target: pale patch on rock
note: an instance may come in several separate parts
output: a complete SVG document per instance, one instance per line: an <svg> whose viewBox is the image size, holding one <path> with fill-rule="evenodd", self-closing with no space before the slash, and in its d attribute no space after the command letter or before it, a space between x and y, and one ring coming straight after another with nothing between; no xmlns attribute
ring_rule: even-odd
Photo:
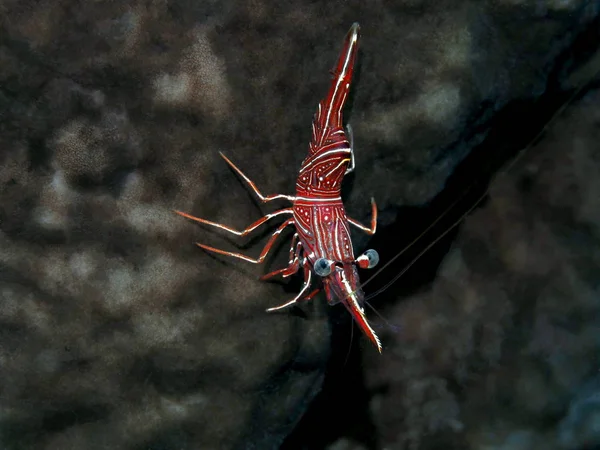
<svg viewBox="0 0 600 450"><path fill-rule="evenodd" d="M437 127L441 126L445 129L452 128L459 116L458 112L462 104L459 85L454 81L456 74L470 70L472 47L472 37L468 27L468 14L466 8L465 11L455 11L451 19L440 21L439 27L427 38L431 41L426 50L428 63L426 67L416 66L410 61L400 60L395 74L401 84L404 79L413 77L415 72L420 72L419 82L420 94L404 102L393 104L389 108L375 112L365 123L366 130L361 133L375 133L388 143L397 144L403 140L405 132L424 122L431 122Z"/></svg>
<svg viewBox="0 0 600 450"><path fill-rule="evenodd" d="M460 89L456 85L449 83L432 83L429 87L424 89L422 94L409 104L402 103L394 105L386 110L381 110L374 114L365 124L363 133L375 133L385 142L397 145L402 142L405 131L424 121L434 122L436 126L443 126L446 130L456 116L461 104Z"/></svg>
<svg viewBox="0 0 600 450"><path fill-rule="evenodd" d="M175 298L178 290L194 275L198 273L198 268L190 264L184 264L168 255L164 250L156 249L149 249L144 264L136 268L119 260L112 262L112 267L108 270L106 275L107 279L106 283L109 287L105 295L105 307L115 314L120 310L130 310L135 309L136 314L142 314L146 311L164 311L168 307L169 301Z"/></svg>
<svg viewBox="0 0 600 450"><path fill-rule="evenodd" d="M166 397L160 397L160 407L171 420L179 421L184 420L190 415L190 409L188 405L184 402Z"/></svg>
<svg viewBox="0 0 600 450"><path fill-rule="evenodd" d="M63 172L58 169L54 174L47 186L42 191L39 204L34 213L34 220L44 228L54 230L65 229L68 225L68 213L69 207L77 195L70 189Z"/></svg>
<svg viewBox="0 0 600 450"><path fill-rule="evenodd" d="M455 246L448 254L442 263L438 273L440 277L451 281L457 284L467 281L470 272L464 261L462 250Z"/></svg>
<svg viewBox="0 0 600 450"><path fill-rule="evenodd" d="M460 99L460 90L456 85L445 83L431 87L431 89L426 89L424 93L418 98L416 108L426 117L432 121L441 124L445 123L455 116L461 104Z"/></svg>
<svg viewBox="0 0 600 450"><path fill-rule="evenodd" d="M113 431L127 437L127 440L135 442L146 436L150 431L155 432L165 426L165 421L166 417L157 394L147 394L142 401L134 405L128 405L128 407L119 411L122 415L116 422Z"/></svg>
<svg viewBox="0 0 600 450"><path fill-rule="evenodd" d="M137 313L132 319L137 339L144 344L145 348L155 348L177 343L182 344L184 343L185 330L183 330L178 317L165 313L150 311L142 313Z"/></svg>
<svg viewBox="0 0 600 450"><path fill-rule="evenodd" d="M194 94L199 105L211 111L219 118L225 118L229 113L231 98L230 89L226 77L226 69L224 61L217 55L213 51L209 39L209 34L210 28L205 26L197 29L194 34L195 41L192 47L189 51L183 62L184 70L191 74L194 80Z"/></svg>
<svg viewBox="0 0 600 450"><path fill-rule="evenodd" d="M35 255L35 265L29 270L33 270L38 274L39 286L52 295L65 296L76 298L82 298L85 303L91 303L111 292L106 288L101 278L103 267L114 265L113 261L98 253L93 250L81 250L76 252L62 251L49 252L45 255Z"/></svg>
<svg viewBox="0 0 600 450"><path fill-rule="evenodd" d="M470 64L472 48L472 36L469 31L467 22L453 24L452 32L448 32L448 38L443 41L442 51L440 53L438 63L446 69L455 69L462 70Z"/></svg>
<svg viewBox="0 0 600 450"><path fill-rule="evenodd" d="M19 321L41 333L49 333L51 329L50 325L51 321L48 311L43 308L32 293L9 286L4 286L0 292L0 297L2 300L2 308L0 308L0 319L4 321Z"/></svg>
<svg viewBox="0 0 600 450"><path fill-rule="evenodd" d="M118 170L126 169L137 163L141 157L142 145L136 129L132 127L126 111L121 109L105 110L98 119L81 118L70 121L56 132L50 144L54 151L53 165L55 169L62 171L66 179L70 181L84 179L94 183L103 184ZM101 101L102 94L89 94L93 102ZM101 98L92 99L97 96Z"/></svg>
<svg viewBox="0 0 600 450"><path fill-rule="evenodd" d="M226 77L226 69L224 61L214 53L208 36L210 27L199 27L192 33L193 44L186 52L179 65L179 70L171 74L161 74L153 82L155 102L173 107L187 107L194 105L205 112L221 119L227 116L231 100L231 93Z"/></svg>
<svg viewBox="0 0 600 450"><path fill-rule="evenodd" d="M177 234L185 227L185 221L172 211L160 206L148 204L138 204L132 203L124 205L120 203L119 208L126 222L137 232L149 237L165 236L172 239Z"/></svg>
<svg viewBox="0 0 600 450"><path fill-rule="evenodd" d="M375 135L384 142L390 144L401 144L402 139L407 126L407 121L411 120L410 110L412 106L405 103L397 104L385 109L380 109L374 113L361 124L359 124L360 129L360 133Z"/></svg>
<svg viewBox="0 0 600 450"><path fill-rule="evenodd" d="M102 130L87 121L79 120L73 120L58 131L53 143L56 151L54 162L55 167L64 173L67 178L77 177L83 175L88 175L98 179L109 167L109 161L102 141L104 136Z"/></svg>
<svg viewBox="0 0 600 450"><path fill-rule="evenodd" d="M174 75L168 74L161 74L153 82L153 88L155 93L154 100L159 103L164 103L172 106L185 105L191 95L191 83L190 76L186 73L179 73Z"/></svg>
<svg viewBox="0 0 600 450"><path fill-rule="evenodd" d="M131 266L116 262L107 272L106 286L108 287L105 294L105 304L112 313L122 309L126 309L130 306L134 296L139 295L139 289L133 274L133 269Z"/></svg>
<svg viewBox="0 0 600 450"><path fill-rule="evenodd" d="M185 54L179 65L179 71L171 74L163 73L156 78L153 83L155 102L173 107L196 106L205 112L213 115L221 119L227 116L231 100L231 91L226 79L226 69L224 61L214 53L208 36L210 27L200 27L194 31L192 45Z"/></svg>
<svg viewBox="0 0 600 450"><path fill-rule="evenodd" d="M162 298L167 298L171 296L176 289L186 280L190 278L194 270L190 267L180 263L165 252L150 252L148 256L148 263L144 265L141 280L145 289L162 303Z"/></svg>
<svg viewBox="0 0 600 450"><path fill-rule="evenodd" d="M174 213L173 209L182 208L179 201L174 205L172 210L159 203L147 203L151 196L148 192L150 183L145 180L143 176L136 172L132 172L127 177L124 183L124 188L117 202L117 208L122 219L137 232L149 237L155 237L164 236L168 238L172 238L185 227L186 221ZM191 187L189 191L184 195L196 197ZM193 201L189 201L188 204L193 204Z"/></svg>
<svg viewBox="0 0 600 450"><path fill-rule="evenodd" d="M125 203L133 203L141 201L146 189L146 185L144 177L136 171L135 171L128 174L125 179L123 183L123 188L120 196L119 197L119 201Z"/></svg>
<svg viewBox="0 0 600 450"><path fill-rule="evenodd" d="M402 402L407 412L406 416L407 430L402 439L409 448L418 448L423 434L436 432L442 430L460 431L464 426L460 419L460 408L457 400L448 388L447 381L436 377L422 377L406 379L406 391Z"/></svg>
<svg viewBox="0 0 600 450"><path fill-rule="evenodd" d="M54 142L58 152L56 161L61 169L65 166L70 167L74 162L76 166L85 165L92 165L98 161L91 161L80 157L81 154L90 143L91 139L94 134L92 129L80 120L73 120L58 131ZM65 158L58 158L64 153Z"/></svg>
<svg viewBox="0 0 600 450"><path fill-rule="evenodd" d="M69 259L69 265L72 272L78 279L86 279L90 277L96 270L96 265L92 256L89 252L79 252L72 255Z"/></svg>

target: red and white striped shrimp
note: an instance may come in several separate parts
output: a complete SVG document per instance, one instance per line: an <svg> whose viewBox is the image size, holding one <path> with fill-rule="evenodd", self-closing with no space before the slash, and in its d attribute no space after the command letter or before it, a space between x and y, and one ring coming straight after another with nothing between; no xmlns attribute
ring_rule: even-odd
<svg viewBox="0 0 600 450"><path fill-rule="evenodd" d="M313 283L313 273L320 278L329 304L342 303L350 313L362 331L381 353L382 347L378 337L366 319L363 306L364 295L361 289L357 268L373 268L380 258L375 250L369 250L355 259L349 228L352 225L371 235L376 232L377 214L376 201L372 200L372 217L370 228L347 216L341 198L341 184L345 175L354 170L354 156L351 141L351 130L347 134L342 122L342 112L349 91L358 50L359 26L356 22L349 30L336 66L333 71L333 77L327 96L319 103L312 125L312 139L309 145L309 153L302 163L297 180L295 197L279 194L264 196L250 179L225 156L220 154L230 166L246 181L262 202L280 199L291 201L293 206L266 215L242 231L177 211L180 215L198 222L219 228L239 236L244 236L272 218L281 215L291 215L273 233L258 258L254 259L245 255L214 248L203 244L196 244L205 250L241 259L256 264L262 263L279 235L287 226L295 226L296 231L292 238L289 263L287 267L266 274L260 279L265 280L277 275L287 277L302 269L304 277L304 283L299 293L292 300L266 311L276 311L313 298L321 289L310 290Z"/></svg>

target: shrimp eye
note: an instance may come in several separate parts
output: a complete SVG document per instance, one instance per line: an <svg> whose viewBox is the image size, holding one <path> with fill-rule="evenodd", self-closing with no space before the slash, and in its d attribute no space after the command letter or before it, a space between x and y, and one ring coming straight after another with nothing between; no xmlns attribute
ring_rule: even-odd
<svg viewBox="0 0 600 450"><path fill-rule="evenodd" d="M314 272L319 276L323 277L327 276L332 273L333 262L325 258L320 258L315 261L313 266Z"/></svg>
<svg viewBox="0 0 600 450"><path fill-rule="evenodd" d="M356 260L360 268L366 269L375 267L379 262L379 256L377 251L373 249L369 249L362 255Z"/></svg>

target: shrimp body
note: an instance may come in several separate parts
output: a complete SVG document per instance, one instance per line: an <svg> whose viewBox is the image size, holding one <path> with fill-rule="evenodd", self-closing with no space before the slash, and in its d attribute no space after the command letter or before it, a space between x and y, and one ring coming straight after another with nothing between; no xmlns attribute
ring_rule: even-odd
<svg viewBox="0 0 600 450"><path fill-rule="evenodd" d="M371 235L376 232L377 212L376 205L373 199L371 226L367 227L347 216L341 197L341 186L344 176L354 170L354 155L351 143L351 132L344 129L342 121L342 112L349 91L358 49L359 25L355 22L346 36L337 64L332 72L332 80L327 95L318 105L312 124L312 136L307 157L302 162L297 179L295 196L279 194L264 196L250 179L225 156L220 154L230 166L244 179L263 203L282 198L291 202L293 207L282 209L266 215L242 231L177 211L180 215L201 223L219 228L239 236L244 236L272 218L281 215L290 215L273 233L258 258L254 259L245 255L214 248L203 244L196 244L205 250L241 259L257 264L262 263L279 235L287 226L294 226L296 231L292 238L289 263L287 267L266 274L261 279L265 280L277 275L288 277L302 269L304 277L304 283L299 293L292 300L266 311L276 311L313 298L321 288L310 291L313 281L313 274L321 278L329 305L342 302L362 331L381 353L382 346L379 339L365 317L364 308L364 295L361 289L357 268L373 268L379 260L376 250L368 250L362 255L355 259L349 228L352 225Z"/></svg>

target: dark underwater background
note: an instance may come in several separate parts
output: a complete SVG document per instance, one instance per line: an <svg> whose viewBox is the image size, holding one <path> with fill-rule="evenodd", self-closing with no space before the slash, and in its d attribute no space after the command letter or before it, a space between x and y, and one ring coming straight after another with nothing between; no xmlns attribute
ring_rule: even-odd
<svg viewBox="0 0 600 450"><path fill-rule="evenodd" d="M4 0L0 2L0 450L101 450L277 449L292 450L590 450L600 448L600 1L569 0L393 1L148 1ZM344 182L343 197L349 215L368 224L371 196L377 200L380 217L376 236L355 235L355 252L374 247L388 266L363 288L368 296L383 287L467 212L466 219L441 237L399 280L369 302L384 319L367 308L367 314L383 340L382 355L356 330L342 306L328 306L322 295L288 313L268 314L263 310L291 299L302 285L300 277L284 282L259 282L257 277L286 264L290 234L283 237L265 267L205 253L192 244L196 241L257 257L269 234L268 226L246 239L234 239L174 215L173 208L241 229L279 206L260 203L218 155L222 150L266 193L293 194L298 169L307 151L313 112L326 90L343 38L353 21L361 24L359 61L345 117L354 130L356 169ZM391 260L425 230L423 238L398 258Z"/></svg>

